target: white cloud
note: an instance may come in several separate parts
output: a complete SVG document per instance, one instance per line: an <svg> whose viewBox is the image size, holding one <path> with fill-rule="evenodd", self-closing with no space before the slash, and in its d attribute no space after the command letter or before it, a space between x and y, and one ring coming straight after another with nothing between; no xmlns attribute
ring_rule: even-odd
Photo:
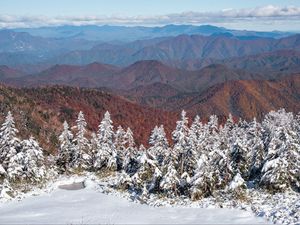
<svg viewBox="0 0 300 225"><path fill-rule="evenodd" d="M300 22L300 7L291 6L281 7L270 5L266 6L246 9L226 9L214 12L186 12L163 15L133 16L116 15L108 16L58 16L54 17L38 16L22 16L0 15L0 28L34 27L45 26L70 25L92 25L115 24L126 25L160 25L173 23L178 24L182 23L187 24L198 24L202 23L221 24L232 24L247 21L267 23L268 22L273 24L277 21L282 21L287 20Z"/></svg>

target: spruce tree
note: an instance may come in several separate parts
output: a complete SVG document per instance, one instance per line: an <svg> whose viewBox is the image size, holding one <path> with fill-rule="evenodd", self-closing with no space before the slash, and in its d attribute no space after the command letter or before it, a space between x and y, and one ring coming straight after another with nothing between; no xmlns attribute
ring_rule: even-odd
<svg viewBox="0 0 300 225"><path fill-rule="evenodd" d="M233 131L233 135L232 140L233 142L231 146L231 161L232 167L234 174L240 173L243 178L244 179L248 179L249 175L249 169L250 165L249 154L250 151L247 144L247 136L244 128L240 127L236 127Z"/></svg>
<svg viewBox="0 0 300 225"><path fill-rule="evenodd" d="M202 154L198 160L197 165L197 167L194 176L191 178L190 183L191 186L190 191L191 199L196 200L200 199L204 197L211 196L214 190L215 182L213 172L214 171L209 161L209 159L206 154Z"/></svg>
<svg viewBox="0 0 300 225"><path fill-rule="evenodd" d="M256 121L255 117L254 120L249 124L249 128L247 130L247 142L248 148L250 151L248 152L249 156L250 164L249 173L249 177L250 179L254 179L260 176L260 172L262 167L265 155L265 152L263 138L263 132L264 132L261 125Z"/></svg>
<svg viewBox="0 0 300 225"><path fill-rule="evenodd" d="M0 163L4 167L2 168L7 169L9 163L11 158L15 156L20 150L20 140L15 136L18 132L17 128L16 130L14 119L10 111L9 111L5 119L5 120L0 129Z"/></svg>
<svg viewBox="0 0 300 225"><path fill-rule="evenodd" d="M162 125L159 127L156 126L153 130L150 136L149 143L151 146L149 149L150 154L154 156L160 166L162 165L168 148L168 143L164 129L163 125Z"/></svg>
<svg viewBox="0 0 300 225"><path fill-rule="evenodd" d="M211 143L210 141L211 149L205 154L208 154L209 161L212 169L214 170L211 172L214 177L215 184L214 185L216 189L221 189L225 187L232 178L233 174L233 170L231 165L230 152L230 147L228 137L226 134L226 127L225 127L221 129L219 133L214 132L211 136L210 134Z"/></svg>
<svg viewBox="0 0 300 225"><path fill-rule="evenodd" d="M294 125L296 123L294 117L292 113L288 113L283 109L276 111L272 111L266 115L265 119L263 123L265 130L268 131L268 135L266 135L266 139L265 144L267 148L267 153L265 158L265 162L262 169L262 175L260 180L260 184L266 187L270 190L276 191L279 190L284 190L288 188L295 188L299 189L300 185L299 175L300 155L300 147L299 138L297 130Z"/></svg>
<svg viewBox="0 0 300 225"><path fill-rule="evenodd" d="M21 166L23 167L24 175L27 177L25 178L29 180L32 182L40 182L46 175L46 169L44 163L43 149L39 146L39 144L32 138L34 137L30 137L28 140L24 140L21 142L22 150L24 157L23 163L25 163Z"/></svg>
<svg viewBox="0 0 300 225"><path fill-rule="evenodd" d="M106 112L103 119L99 125L98 136L99 147L98 152L96 156L96 160L94 166L99 169L103 167L105 167L110 170L117 170L117 155L114 143L114 134L113 127L109 112Z"/></svg>
<svg viewBox="0 0 300 225"><path fill-rule="evenodd" d="M60 145L57 160L57 164L59 167L63 172L68 170L72 165L71 166L72 161L72 157L75 153L75 148L73 140L73 135L69 128L68 122L64 121L63 126L63 131L59 137Z"/></svg>
<svg viewBox="0 0 300 225"><path fill-rule="evenodd" d="M117 131L115 133L115 142L114 144L116 149L117 155L117 160L118 170L121 170L123 167L123 165L125 157L125 136L126 132L124 130L120 125L117 129Z"/></svg>
<svg viewBox="0 0 300 225"><path fill-rule="evenodd" d="M133 134L130 128L127 128L127 130L125 136L125 155L124 159L123 168L126 172L132 175L132 174L136 173L137 170L139 165L137 158L138 154L137 149L135 145L135 140L134 142Z"/></svg>
<svg viewBox="0 0 300 225"><path fill-rule="evenodd" d="M181 114L181 120L177 121L176 123L176 127L172 134L173 139L174 143L173 151L175 151L178 155L178 161L179 165L175 165L179 168L179 172L181 176L185 171L184 170L185 162L189 145L188 138L189 129L188 126L188 119L186 116L186 112L183 110Z"/></svg>
<svg viewBox="0 0 300 225"><path fill-rule="evenodd" d="M71 156L72 158L72 163L74 167L85 169L89 167L90 163L90 158L88 154L87 153L90 147L89 148L89 143L86 137L86 128L87 124L85 120L84 115L82 111L80 111L78 115L78 117L76 121L76 127L77 133L76 133L74 141L75 145L75 150Z"/></svg>
<svg viewBox="0 0 300 225"><path fill-rule="evenodd" d="M160 184L160 188L167 196L172 197L178 195L178 188L180 181L179 175L175 167L173 160L172 159L168 165L166 173L164 174Z"/></svg>
<svg viewBox="0 0 300 225"><path fill-rule="evenodd" d="M9 180L12 181L20 181L25 179L26 177L26 175L24 171L25 161L25 157L24 152L20 151L9 158L9 162L7 168L7 175Z"/></svg>
<svg viewBox="0 0 300 225"><path fill-rule="evenodd" d="M159 185L162 175L162 174L158 167L157 162L148 152L146 149L145 151L143 151L138 159L138 163L139 167L135 175L134 174L135 180L136 181L142 180L143 184L143 185L139 183L135 183L137 189L142 188L142 186L146 186L148 192L153 192L158 191Z"/></svg>
<svg viewBox="0 0 300 225"><path fill-rule="evenodd" d="M90 148L91 164L92 168L95 169L94 166L97 160L97 155L99 147L98 138L96 134L96 133L93 132L91 135L90 144Z"/></svg>
<svg viewBox="0 0 300 225"><path fill-rule="evenodd" d="M194 151L197 156L199 156L201 152L201 143L203 136L203 125L201 121L200 122L200 117L197 115L194 119L194 120L189 130L189 147Z"/></svg>

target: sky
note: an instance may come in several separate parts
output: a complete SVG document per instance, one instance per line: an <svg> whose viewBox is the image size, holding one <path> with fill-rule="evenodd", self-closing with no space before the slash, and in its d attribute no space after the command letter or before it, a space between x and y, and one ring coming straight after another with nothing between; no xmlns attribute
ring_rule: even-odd
<svg viewBox="0 0 300 225"><path fill-rule="evenodd" d="M9 0L0 2L0 28L19 27L36 27L40 26L75 25L95 24L98 25L108 24L113 25L143 25L147 26L171 24L209 24L231 28L241 29L264 30L300 30L300 0L294 0L204 0L206 1L198 0L50 0Z"/></svg>

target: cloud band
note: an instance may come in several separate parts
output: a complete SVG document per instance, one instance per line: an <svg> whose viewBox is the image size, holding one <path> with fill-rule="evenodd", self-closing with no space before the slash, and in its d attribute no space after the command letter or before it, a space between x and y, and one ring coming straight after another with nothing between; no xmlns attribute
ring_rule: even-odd
<svg viewBox="0 0 300 225"><path fill-rule="evenodd" d="M58 16L54 17L38 16L24 16L0 15L0 28L15 28L48 26L71 25L101 25L105 24L122 25L161 25L173 23L176 24L198 24L202 23L221 24L226 24L235 23L243 21L260 21L266 23L277 21L285 21L287 20L300 22L300 7L290 6L282 7L269 5L260 7L245 9L226 9L215 12L188 12L151 16L125 16L121 15L103 16Z"/></svg>

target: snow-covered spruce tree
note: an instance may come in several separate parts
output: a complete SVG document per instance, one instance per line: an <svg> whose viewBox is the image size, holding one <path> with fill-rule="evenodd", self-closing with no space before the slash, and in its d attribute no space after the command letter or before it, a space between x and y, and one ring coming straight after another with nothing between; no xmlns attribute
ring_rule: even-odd
<svg viewBox="0 0 300 225"><path fill-rule="evenodd" d="M261 124L256 121L255 117L251 123L250 123L248 128L247 131L247 145L249 150L248 154L250 155L248 157L251 162L250 161L249 175L249 179L253 180L254 179L258 178L260 176L260 172L262 167L265 154L264 144L263 139L263 130Z"/></svg>
<svg viewBox="0 0 300 225"><path fill-rule="evenodd" d="M189 130L189 144L190 148L193 148L193 150L199 157L199 155L201 152L201 144L200 146L203 136L203 125L201 121L200 122L200 117L197 115L196 115L192 124Z"/></svg>
<svg viewBox="0 0 300 225"><path fill-rule="evenodd" d="M247 191L246 193L246 190L247 188L245 180L244 180L240 174L241 173L237 173L234 177L232 181L229 184L226 190L226 191L230 193L234 199L238 199L242 200L245 199Z"/></svg>
<svg viewBox="0 0 300 225"><path fill-rule="evenodd" d="M0 129L0 163L5 170L7 170L10 159L16 155L20 150L20 140L15 136L18 132L17 128L16 130L14 119L10 111L9 111L5 119L5 120Z"/></svg>
<svg viewBox="0 0 300 225"><path fill-rule="evenodd" d="M7 170L8 179L12 181L29 181L33 183L37 183L42 181L46 175L46 170L44 162L43 150L35 140L31 136L29 140L24 140L20 143L21 147L20 151L12 157L10 159Z"/></svg>
<svg viewBox="0 0 300 225"><path fill-rule="evenodd" d="M188 137L188 147L186 153L187 156L185 162L185 168L184 170L192 177L196 168L197 160L201 154L203 150L201 144L203 143L204 133L203 125L202 124L199 116L196 116L189 130Z"/></svg>
<svg viewBox="0 0 300 225"><path fill-rule="evenodd" d="M204 197L211 196L215 188L215 183L216 183L214 174L214 169L210 163L209 159L206 154L202 154L198 160L197 163L197 167L194 176L191 178L190 183L190 195L192 199L192 200L196 200L200 199Z"/></svg>
<svg viewBox="0 0 300 225"><path fill-rule="evenodd" d="M9 162L7 168L7 175L9 180L13 182L21 181L25 179L26 177L25 173L24 172L25 160L25 156L23 151L20 151L9 158Z"/></svg>
<svg viewBox="0 0 300 225"><path fill-rule="evenodd" d="M225 129L225 127L229 130L227 131L232 131L234 129L235 125L232 114L230 113L228 116L228 117L224 126Z"/></svg>
<svg viewBox="0 0 300 225"><path fill-rule="evenodd" d="M204 184L201 191L199 184L195 185L194 183L194 191L195 196L201 197L209 195L216 189L220 189L225 187L232 178L232 169L230 163L230 157L229 153L230 147L228 135L228 128L226 125L223 127L219 127L218 120L216 116L211 116L208 123L204 125L201 134L202 137L199 145L201 150L198 159L201 158L200 162L198 161L198 167L196 170L197 174L191 179L200 181L202 179L205 181L209 180L211 182L208 186ZM206 168L199 167L200 164L202 167L203 162L209 166ZM204 177L208 174L211 177Z"/></svg>
<svg viewBox="0 0 300 225"><path fill-rule="evenodd" d="M114 185L115 185L115 187L122 190L126 190L126 191L132 187L133 186L132 179L123 169L118 175L117 179Z"/></svg>
<svg viewBox="0 0 300 225"><path fill-rule="evenodd" d="M71 161L72 167L83 169L87 169L90 165L90 158L88 154L87 153L90 147L89 148L89 143L86 137L85 138L86 132L86 128L87 124L85 120L84 115L82 111L80 111L78 115L78 117L76 121L76 130L77 132L74 140L75 146L74 150L71 155Z"/></svg>
<svg viewBox="0 0 300 225"><path fill-rule="evenodd" d="M169 145L167 140L163 125L162 125L159 127L155 126L150 136L149 143L151 146L149 149L150 154L154 156L160 166L163 164L164 158Z"/></svg>
<svg viewBox="0 0 300 225"><path fill-rule="evenodd" d="M0 163L0 181L4 179L5 178L7 174L6 171L2 165Z"/></svg>
<svg viewBox="0 0 300 225"><path fill-rule="evenodd" d="M168 164L166 173L164 174L162 179L160 183L160 188L167 196L171 197L176 196L179 194L178 191L178 187L180 183L180 178L178 173L175 167L174 162L175 161L171 160L170 161Z"/></svg>
<svg viewBox="0 0 300 225"><path fill-rule="evenodd" d="M300 113L299 111L298 115L296 115L295 119L294 128L298 137L298 140L300 140ZM299 172L300 165L299 167L300 162L298 160L299 165L298 163L298 174L296 178L299 182L300 184L300 170ZM298 152L299 153L298 156L299 157L300 157L299 155L300 153ZM297 191L300 192L300 190Z"/></svg>
<svg viewBox="0 0 300 225"><path fill-rule="evenodd" d="M213 170L211 172L215 182L214 187L216 189L221 189L225 187L232 180L233 172L231 165L230 156L230 147L228 137L226 134L227 130L226 127L220 129L219 133L213 132L213 134L209 136L210 142L209 141L211 147L210 150L205 153L208 154L208 155L211 167Z"/></svg>
<svg viewBox="0 0 300 225"><path fill-rule="evenodd" d="M69 128L68 122L64 121L63 126L63 130L60 136L59 137L60 145L58 153L57 161L56 163L59 169L62 172L68 171L71 166L72 160L72 158L75 153L75 147L73 141L73 135Z"/></svg>
<svg viewBox="0 0 300 225"><path fill-rule="evenodd" d="M98 135L98 139L99 147L98 152L96 155L96 160L93 166L97 169L105 168L113 171L117 170L117 155L114 143L114 134L113 127L109 112L106 112L103 119L100 124L99 126Z"/></svg>
<svg viewBox="0 0 300 225"><path fill-rule="evenodd" d="M228 118L225 123L221 130L222 134L222 137L223 135L225 139L223 140L227 140L229 146L233 144L235 142L234 131L236 130L237 124L235 123L234 122L233 118L231 114L229 114Z"/></svg>
<svg viewBox="0 0 300 225"><path fill-rule="evenodd" d="M98 138L96 134L97 133L92 132L89 147L90 145L90 149L89 153L90 151L91 162L91 166L94 167L94 165L97 159L97 155L99 147Z"/></svg>
<svg viewBox="0 0 300 225"><path fill-rule="evenodd" d="M207 124L209 131L209 133L217 132L219 131L219 127L218 118L216 115L211 115L209 118L209 120Z"/></svg>
<svg viewBox="0 0 300 225"><path fill-rule="evenodd" d="M125 137L126 133L122 127L120 126L118 126L117 131L115 133L115 140L114 144L116 149L117 155L117 164L118 170L120 170L124 167L123 166L125 155Z"/></svg>
<svg viewBox="0 0 300 225"><path fill-rule="evenodd" d="M282 109L276 112L273 111L266 115L265 119L263 122L265 129L270 132L268 138L267 153L264 164L262 170L262 174L260 182L261 185L272 191L278 191L284 190L288 188L294 188L299 190L300 186L299 176L300 158L300 146L298 133L295 129L294 125L295 121L294 117L292 113L287 113Z"/></svg>
<svg viewBox="0 0 300 225"><path fill-rule="evenodd" d="M39 144L35 141L33 137L31 137L27 140L24 140L21 142L22 150L24 156L23 163L24 163L23 168L24 175L26 176L26 179L31 181L32 182L39 182L43 180L45 178L46 174L46 169L44 163L43 149L39 146Z"/></svg>
<svg viewBox="0 0 300 225"><path fill-rule="evenodd" d="M125 155L124 159L123 168L127 173L131 175L135 173L136 173L137 170L139 166L138 164L139 164L137 159L138 157L138 153L133 136L133 134L130 128L127 128L127 130L125 136Z"/></svg>
<svg viewBox="0 0 300 225"><path fill-rule="evenodd" d="M188 125L188 119L186 116L186 112L183 110L181 114L181 120L177 121L175 130L172 133L172 137L174 142L173 151L177 152L178 158L178 165L175 165L179 170L180 177L185 171L185 161L186 159L189 146L188 137L189 130Z"/></svg>
<svg viewBox="0 0 300 225"><path fill-rule="evenodd" d="M234 175L238 173L240 173L243 178L244 179L248 179L249 175L250 160L249 155L249 149L247 143L247 136L244 128L240 127L236 127L233 131L232 141L231 150L231 163Z"/></svg>
<svg viewBox="0 0 300 225"><path fill-rule="evenodd" d="M16 191L14 191L8 179L4 179L2 183L0 183L0 199L6 199L8 200L12 198L16 195Z"/></svg>
<svg viewBox="0 0 300 225"><path fill-rule="evenodd" d="M157 192L159 189L159 184L162 177L162 173L158 167L157 161L149 154L147 150L146 150L141 153L141 154L138 159L138 162L139 168L135 174L133 176L133 183L136 189L140 190L146 186L146 188L149 193L153 192ZM142 181L142 184L139 182Z"/></svg>

